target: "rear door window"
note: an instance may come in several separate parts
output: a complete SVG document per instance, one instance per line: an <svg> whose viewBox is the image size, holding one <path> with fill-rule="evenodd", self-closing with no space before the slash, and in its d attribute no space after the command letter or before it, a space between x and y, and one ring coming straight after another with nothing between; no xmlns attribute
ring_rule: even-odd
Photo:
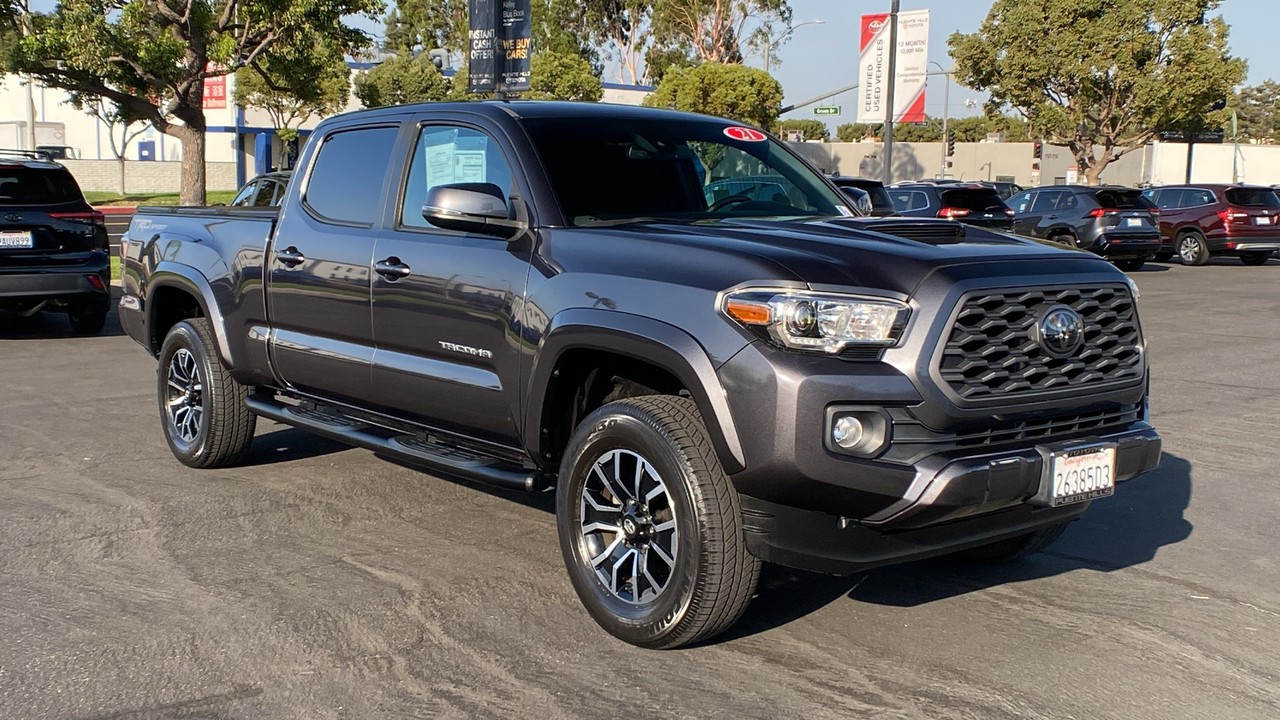
<svg viewBox="0 0 1280 720"><path fill-rule="evenodd" d="M1016 213L1021 214L1027 212L1030 206L1034 193L1028 193L1024 192L1010 198L1007 203Z"/></svg>
<svg viewBox="0 0 1280 720"><path fill-rule="evenodd" d="M1186 208L1193 208L1216 204L1217 200L1216 196L1210 191L1201 189L1192 189L1183 191L1182 201L1179 207Z"/></svg>
<svg viewBox="0 0 1280 720"><path fill-rule="evenodd" d="M0 205L52 205L83 201L83 196L76 182L67 170L23 167L0 167Z"/></svg>
<svg viewBox="0 0 1280 720"><path fill-rule="evenodd" d="M941 192L942 206L967 209L973 212L1003 212L1007 207L997 191L993 189L954 189Z"/></svg>
<svg viewBox="0 0 1280 720"><path fill-rule="evenodd" d="M1232 188L1225 191L1227 201L1233 205L1247 207L1274 208L1280 208L1280 199L1275 192L1264 188Z"/></svg>
<svg viewBox="0 0 1280 720"><path fill-rule="evenodd" d="M1043 191L1038 193L1030 211L1036 213L1050 212L1056 209L1059 199L1064 194L1060 191Z"/></svg>
<svg viewBox="0 0 1280 720"><path fill-rule="evenodd" d="M312 165L305 190L305 205L323 219L346 224L369 226L377 221L382 208L383 186L399 130L397 127L375 127L335 132L325 138Z"/></svg>

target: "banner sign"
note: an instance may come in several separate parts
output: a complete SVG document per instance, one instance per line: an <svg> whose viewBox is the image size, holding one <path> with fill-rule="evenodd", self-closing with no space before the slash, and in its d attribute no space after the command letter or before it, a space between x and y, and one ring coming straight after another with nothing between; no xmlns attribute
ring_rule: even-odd
<svg viewBox="0 0 1280 720"><path fill-rule="evenodd" d="M227 107L227 80L226 75L217 75L205 78L203 88L203 97L202 108L207 109L223 109ZM209 62L206 66L206 72L213 72L222 69Z"/></svg>
<svg viewBox="0 0 1280 720"><path fill-rule="evenodd" d="M928 55L929 10L899 12L898 19L894 122L925 123L925 92ZM883 123L885 119L888 82L890 15L886 14L862 15L861 47L859 71L860 83L857 123Z"/></svg>
<svg viewBox="0 0 1280 720"><path fill-rule="evenodd" d="M530 89L531 0L469 0L468 93L520 92Z"/></svg>

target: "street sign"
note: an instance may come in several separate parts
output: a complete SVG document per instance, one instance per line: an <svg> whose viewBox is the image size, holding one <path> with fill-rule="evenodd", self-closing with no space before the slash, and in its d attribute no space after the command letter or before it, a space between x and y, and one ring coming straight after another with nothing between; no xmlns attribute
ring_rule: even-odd
<svg viewBox="0 0 1280 720"><path fill-rule="evenodd" d="M837 106L819 106L814 108L814 115L841 115L841 107Z"/></svg>

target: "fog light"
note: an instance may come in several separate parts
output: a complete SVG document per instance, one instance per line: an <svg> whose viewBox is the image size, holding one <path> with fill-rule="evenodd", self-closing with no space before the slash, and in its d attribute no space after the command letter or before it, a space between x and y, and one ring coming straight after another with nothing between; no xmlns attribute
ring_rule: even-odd
<svg viewBox="0 0 1280 720"><path fill-rule="evenodd" d="M862 441L864 437L864 425L858 418L851 416L841 416L834 422L832 430L832 439L839 447L849 450L856 448Z"/></svg>

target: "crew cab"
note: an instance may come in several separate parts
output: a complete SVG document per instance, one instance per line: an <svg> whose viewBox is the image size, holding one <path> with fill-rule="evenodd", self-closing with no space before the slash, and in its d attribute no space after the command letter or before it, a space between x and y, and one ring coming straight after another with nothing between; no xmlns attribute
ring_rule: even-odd
<svg viewBox="0 0 1280 720"><path fill-rule="evenodd" d="M164 435L176 458L191 467L219 467L246 460L258 417L297 426L444 475L526 492L554 491L560 546L571 581L590 615L608 632L640 647L673 648L710 637L734 624L752 598L762 560L835 574L958 551L987 560L1009 560L1043 548L1117 484L1157 466L1162 442L1147 417L1148 366L1134 288L1122 273L1096 256L939 219L853 217L840 190L779 141L740 123L659 109L524 101L415 105L368 110L324 120L310 138L280 208L140 208L124 240L123 327L158 360L157 398Z"/></svg>

